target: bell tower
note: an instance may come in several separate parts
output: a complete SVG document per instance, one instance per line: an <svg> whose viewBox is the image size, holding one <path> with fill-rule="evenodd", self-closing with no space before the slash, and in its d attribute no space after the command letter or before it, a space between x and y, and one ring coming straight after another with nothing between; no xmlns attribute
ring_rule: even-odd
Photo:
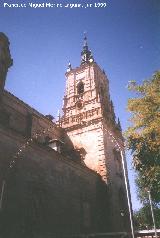
<svg viewBox="0 0 160 238"><path fill-rule="evenodd" d="M104 70L101 69L95 61L91 51L88 46L87 39L85 35L81 56L81 61L80 66L73 69L71 63L69 63L66 74L66 89L64 97L63 111L63 115L60 120L61 126L65 129L75 148L80 151L84 151L82 158L84 164L91 169L95 171L100 175L107 185L110 192L110 197L112 213L113 225L115 220L119 221L120 227L115 229L122 230L127 228L121 228L127 223L123 221L128 217L128 212L125 185L123 173L121 152L124 152L124 143L119 119L116 121L113 103L110 98L109 87L109 81ZM122 218L123 210L127 212L126 216Z"/></svg>
<svg viewBox="0 0 160 238"><path fill-rule="evenodd" d="M116 122L113 104L110 98L109 89L109 81L106 75L104 70L102 70L95 61L93 57L92 53L89 49L87 41L87 37L85 35L84 40L83 48L81 54L81 62L80 66L74 69L72 68L71 63L69 63L66 74L67 81L66 82L66 90L64 98L63 113L61 120L62 126L67 132L73 143L76 148L82 148L87 152L84 158L84 163L90 168L94 170L101 175L104 181L108 184L109 178L109 167L108 163L109 159L109 152L108 147L111 147L108 140L110 140L107 135L109 129L117 138L123 146L123 139L121 133L120 121Z"/></svg>

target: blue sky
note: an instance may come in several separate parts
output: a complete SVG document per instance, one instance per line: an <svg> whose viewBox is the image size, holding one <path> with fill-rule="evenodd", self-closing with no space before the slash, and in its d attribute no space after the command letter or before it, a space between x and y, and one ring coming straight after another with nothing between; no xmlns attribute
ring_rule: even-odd
<svg viewBox="0 0 160 238"><path fill-rule="evenodd" d="M79 66L80 62L80 54L82 47L83 32L87 30L88 39L88 43L93 53L95 60L106 72L110 81L110 87L111 97L113 100L117 117L120 118L123 130L127 129L129 115L126 111L126 107L128 98L134 96L125 88L129 80L135 80L140 83L145 79L150 77L156 70L160 69L160 11L160 0L102 0L108 4L106 8L63 8L40 8L36 9L30 8L3 8L3 2L13 3L24 3L33 2L44 3L48 2L53 3L82 3L80 4L99 2L97 1L79 0L65 1L61 0L54 1L44 0L14 0L6 1L2 0L0 4L0 31L4 32L9 38L11 43L10 47L14 65L9 71L6 84L6 89L42 113L47 114L57 115L57 110L61 108L65 84L65 73L69 59L74 67ZM136 209L140 206L135 196L134 175L130 165L131 157L127 152L127 157L129 168L129 174L132 196L133 208Z"/></svg>

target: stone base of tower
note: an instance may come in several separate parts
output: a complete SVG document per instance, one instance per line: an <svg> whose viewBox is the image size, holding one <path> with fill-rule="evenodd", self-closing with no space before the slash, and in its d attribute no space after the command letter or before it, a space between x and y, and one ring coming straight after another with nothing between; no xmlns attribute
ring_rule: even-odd
<svg viewBox="0 0 160 238"><path fill-rule="evenodd" d="M122 168L119 168L119 162L115 161L121 159L115 157L115 144L111 137L109 137L108 131L112 130L101 120L90 123L85 123L74 128L66 128L67 133L74 146L75 149L79 150L79 151L83 149L82 161L85 165L99 174L102 178L106 185L108 192L106 199L106 206L108 207L107 214L108 219L109 227L106 231L117 232L128 231L130 230L128 209L124 179Z"/></svg>
<svg viewBox="0 0 160 238"><path fill-rule="evenodd" d="M72 130L68 129L67 133L73 144L75 149L82 149L86 152L84 156L82 156L82 160L86 166L100 174L103 180L107 183L107 175L106 160L104 150L104 140L103 136L102 123L101 121L98 121L93 124L83 125L85 126L79 126L76 130Z"/></svg>

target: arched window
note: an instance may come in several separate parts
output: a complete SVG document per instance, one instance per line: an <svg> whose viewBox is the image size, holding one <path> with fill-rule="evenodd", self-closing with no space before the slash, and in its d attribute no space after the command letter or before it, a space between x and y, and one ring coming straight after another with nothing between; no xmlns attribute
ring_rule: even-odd
<svg viewBox="0 0 160 238"><path fill-rule="evenodd" d="M77 94L82 94L84 91L84 86L83 82L79 82L77 86Z"/></svg>

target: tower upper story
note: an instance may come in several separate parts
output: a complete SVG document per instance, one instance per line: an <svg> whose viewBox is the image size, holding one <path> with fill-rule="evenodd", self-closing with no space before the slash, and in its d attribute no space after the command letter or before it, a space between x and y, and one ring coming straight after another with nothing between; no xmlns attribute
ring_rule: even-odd
<svg viewBox="0 0 160 238"><path fill-rule="evenodd" d="M93 123L93 121L101 120L105 120L106 122L120 130L121 130L120 123L116 123L114 109L113 104L110 98L109 87L109 81L106 75L104 70L101 69L95 61L91 51L88 46L87 39L85 35L83 46L81 53L81 62L79 67L73 69L71 63L69 63L66 74L66 87L64 99L63 110L63 116L61 119L62 127L70 130L75 129L81 126L85 123Z"/></svg>

